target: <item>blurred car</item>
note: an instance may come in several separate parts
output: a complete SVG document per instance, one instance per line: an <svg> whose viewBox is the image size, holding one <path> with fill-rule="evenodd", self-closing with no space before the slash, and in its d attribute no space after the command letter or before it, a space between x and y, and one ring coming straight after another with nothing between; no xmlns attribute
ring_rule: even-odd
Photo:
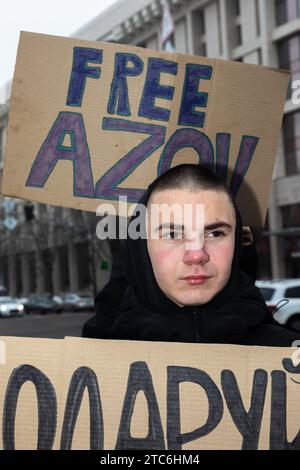
<svg viewBox="0 0 300 470"><path fill-rule="evenodd" d="M256 281L256 285L260 290L273 317L278 323L287 325L295 329L300 332L300 279L284 279L286 280L262 281Z"/></svg>
<svg viewBox="0 0 300 470"><path fill-rule="evenodd" d="M60 296L56 295L52 297L52 300L56 302L58 304L63 304L63 298Z"/></svg>
<svg viewBox="0 0 300 470"><path fill-rule="evenodd" d="M24 304L24 308L27 314L28 313L32 313L32 312L44 314L49 312L60 313L62 312L62 306L50 298L46 296L38 295L32 295L26 300L28 301Z"/></svg>
<svg viewBox="0 0 300 470"><path fill-rule="evenodd" d="M94 299L92 295L90 294L78 294L72 293L64 296L63 305L64 310L71 311L95 310L94 309Z"/></svg>
<svg viewBox="0 0 300 470"><path fill-rule="evenodd" d="M3 296L5 297L0 297L0 316L4 318L15 316L23 316L24 314L24 306L19 300L9 296Z"/></svg>

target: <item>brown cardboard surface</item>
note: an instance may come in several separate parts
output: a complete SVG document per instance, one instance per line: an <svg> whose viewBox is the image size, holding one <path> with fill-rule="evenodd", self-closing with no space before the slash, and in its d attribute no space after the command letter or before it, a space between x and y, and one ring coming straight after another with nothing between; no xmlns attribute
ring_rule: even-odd
<svg viewBox="0 0 300 470"><path fill-rule="evenodd" d="M227 345L209 345L178 343L96 340L77 338L58 340L1 337L0 344L1 389L0 389L2 444L6 449L62 448L81 449L171 449L175 450L230 449L269 449L300 448L298 433L300 418L298 367L291 369L296 348L246 347ZM56 397L57 413L53 405L53 397Z"/></svg>
<svg viewBox="0 0 300 470"><path fill-rule="evenodd" d="M228 160L227 182L230 187L233 173L244 175L241 185L236 188L236 196L245 224L258 226L264 223L273 168L279 136L288 79L288 73L266 67L189 55L165 53L124 45L96 42L21 32L12 90L7 143L4 166L2 194L45 203L94 211L100 203L112 203L118 212L117 195L127 195L129 204L137 201L137 194L126 190L143 190L164 168L184 162L210 162L214 166L223 159L222 169ZM142 97L149 97L144 88L151 58L167 61L177 67L177 73L160 73L159 84L174 87L173 99L155 98L153 105L170 111L169 120L141 115L140 105ZM204 112L205 116L202 126L189 123L191 112L184 122L179 119L184 93L184 84L189 73L189 65L211 67L211 78L201 79L193 93L207 92L207 106L186 108L195 113ZM133 54L142 66L140 72L126 78L129 106L127 115L119 111L117 98L114 109L107 110L111 95L117 54ZM80 75L84 83L80 102L68 99L71 85L71 73L76 67L73 57L74 48L95 49L102 54L102 63L87 61L85 67L100 73L98 78L85 77L85 72ZM86 141L78 126L70 128L70 122L64 123L55 139L51 133L58 125L63 112L84 124ZM47 176L36 164L38 158L45 163L46 147L48 162L57 153L58 159ZM167 165L166 158L179 134L182 140L180 149L172 154ZM241 151L243 135L249 148L253 145L252 151L242 157ZM76 169L70 157L86 162L83 171ZM127 154L139 145L139 160L136 151L130 163ZM120 173L113 173L110 180L106 173L117 168ZM152 136L149 148L145 150L144 142ZM101 187L96 190L98 181L105 175ZM126 130L113 130L116 126L125 126ZM238 154L241 167L235 169ZM154 145L153 135L156 131L158 136ZM128 68L133 66L129 59Z"/></svg>

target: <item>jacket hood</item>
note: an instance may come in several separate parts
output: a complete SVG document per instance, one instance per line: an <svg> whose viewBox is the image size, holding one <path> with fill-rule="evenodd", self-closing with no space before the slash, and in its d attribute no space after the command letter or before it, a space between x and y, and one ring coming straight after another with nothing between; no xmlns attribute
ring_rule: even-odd
<svg viewBox="0 0 300 470"><path fill-rule="evenodd" d="M236 216L235 246L230 277L224 288L208 303L194 306L179 306L167 297L160 288L155 278L147 247L146 233L134 240L128 236L127 242L126 265L127 278L129 285L126 291L116 316L116 320L111 330L111 338L120 339L170 341L207 342L241 344L250 329L268 321L268 311L264 300L258 288L254 286L254 281L241 270L240 266L242 246L242 224L240 214L233 199ZM139 203L146 206L157 179L146 190ZM138 217L145 216L144 210L140 212L138 205L128 225ZM140 224L141 230L145 230L145 224Z"/></svg>

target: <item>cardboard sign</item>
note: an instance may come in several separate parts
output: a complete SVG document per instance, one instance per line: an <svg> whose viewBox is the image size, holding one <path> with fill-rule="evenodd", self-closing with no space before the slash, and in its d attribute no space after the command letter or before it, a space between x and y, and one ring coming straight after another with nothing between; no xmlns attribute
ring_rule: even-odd
<svg viewBox="0 0 300 470"><path fill-rule="evenodd" d="M123 195L129 204L137 202L150 181L173 165L181 163L202 163L220 174L235 196L245 223L258 226L263 224L280 130L288 80L286 72L260 66L188 55L165 53L124 45L87 41L30 33L21 33L11 97L8 135L3 177L2 194L45 203L94 211L100 203L110 202L118 210L118 198Z"/></svg>
<svg viewBox="0 0 300 470"><path fill-rule="evenodd" d="M160 450L245 449L300 449L300 405L299 401L300 381L300 366L293 365L299 361L297 348L244 347L228 345L202 345L198 344L99 340L72 338L57 340L2 337L0 341L1 376L0 399L2 426L2 444L4 449L156 449Z"/></svg>

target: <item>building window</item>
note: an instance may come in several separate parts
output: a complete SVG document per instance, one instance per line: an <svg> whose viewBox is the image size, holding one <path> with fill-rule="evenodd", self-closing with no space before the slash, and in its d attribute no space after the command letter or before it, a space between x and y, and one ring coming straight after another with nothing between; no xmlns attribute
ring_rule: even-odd
<svg viewBox="0 0 300 470"><path fill-rule="evenodd" d="M276 0L275 6L276 20L276 25L279 26L300 17L300 0Z"/></svg>
<svg viewBox="0 0 300 470"><path fill-rule="evenodd" d="M259 9L258 0L255 0L255 11L256 27L256 32L257 36L260 36L260 20Z"/></svg>
<svg viewBox="0 0 300 470"><path fill-rule="evenodd" d="M287 278L299 278L300 272L300 238L297 236L290 236L284 238L283 243L285 259L285 269Z"/></svg>
<svg viewBox="0 0 300 470"><path fill-rule="evenodd" d="M233 12L234 16L239 16L240 14L240 0L233 0L232 2Z"/></svg>
<svg viewBox="0 0 300 470"><path fill-rule="evenodd" d="M284 150L285 156L285 163L286 175L289 176L300 173L300 111L296 112L285 115L283 123Z"/></svg>
<svg viewBox="0 0 300 470"><path fill-rule="evenodd" d="M287 22L286 7L286 0L276 0L275 7L276 21L276 25L281 25Z"/></svg>
<svg viewBox="0 0 300 470"><path fill-rule="evenodd" d="M236 41L237 45L241 45L242 43L242 31L241 26L242 25L238 24L236 26Z"/></svg>
<svg viewBox="0 0 300 470"><path fill-rule="evenodd" d="M199 24L199 28L202 36L203 35L204 35L206 31L205 26L204 11L202 10L200 11L198 11L197 13Z"/></svg>
<svg viewBox="0 0 300 470"><path fill-rule="evenodd" d="M257 50L257 52L258 64L262 64L262 52L260 48Z"/></svg>
<svg viewBox="0 0 300 470"><path fill-rule="evenodd" d="M264 226L263 228L255 229L254 232L255 236L257 253L258 257L258 272L257 279L271 279L271 256L270 251L271 253L270 242L270 237L263 232L270 230L269 223L269 213L267 212Z"/></svg>
<svg viewBox="0 0 300 470"><path fill-rule="evenodd" d="M283 40L278 43L278 60L280 68L289 70L291 75L290 78L290 84L288 92L288 97L290 97L292 93L291 83L295 80L300 79L300 35L295 35Z"/></svg>
<svg viewBox="0 0 300 470"><path fill-rule="evenodd" d="M202 10L196 10L192 12L192 18L193 32L192 30L193 38L193 52L198 55L205 56L207 55L206 39L205 37L206 29L204 11Z"/></svg>
<svg viewBox="0 0 300 470"><path fill-rule="evenodd" d="M298 203L281 207L282 219L283 228L290 229L289 236L283 237L283 247L285 259L285 266L286 276L292 278L299 277L300 273L300 239L299 235L300 219L300 204Z"/></svg>
<svg viewBox="0 0 300 470"><path fill-rule="evenodd" d="M243 44L241 19L240 14L241 14L240 9L240 0L231 0L226 2L227 10L227 14L229 22L230 35L231 41L231 48L235 48Z"/></svg>
<svg viewBox="0 0 300 470"><path fill-rule="evenodd" d="M300 204L298 203L299 204L295 204L284 206L281 208L282 214L282 220L283 228L285 228L300 227Z"/></svg>

